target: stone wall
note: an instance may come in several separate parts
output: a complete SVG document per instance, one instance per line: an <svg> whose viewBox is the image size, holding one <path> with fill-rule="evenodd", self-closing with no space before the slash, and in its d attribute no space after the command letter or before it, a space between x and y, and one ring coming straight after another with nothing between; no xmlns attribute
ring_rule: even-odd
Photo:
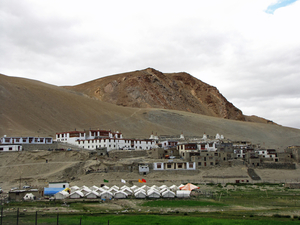
<svg viewBox="0 0 300 225"><path fill-rule="evenodd" d="M43 150L54 149L52 150L59 148L58 145L58 143L54 143L52 144L22 144L22 150L25 151L39 150Z"/></svg>
<svg viewBox="0 0 300 225"><path fill-rule="evenodd" d="M125 158L129 158L142 157L146 157L147 155L147 151L145 150L131 150L133 151L127 150L111 150L113 151L109 151L108 154L110 158L118 158L116 159Z"/></svg>
<svg viewBox="0 0 300 225"><path fill-rule="evenodd" d="M288 169L292 170L296 169L296 165L293 163L262 163L261 166L261 168L268 169Z"/></svg>
<svg viewBox="0 0 300 225"><path fill-rule="evenodd" d="M300 183L287 183L286 182L285 187L292 189L300 189Z"/></svg>

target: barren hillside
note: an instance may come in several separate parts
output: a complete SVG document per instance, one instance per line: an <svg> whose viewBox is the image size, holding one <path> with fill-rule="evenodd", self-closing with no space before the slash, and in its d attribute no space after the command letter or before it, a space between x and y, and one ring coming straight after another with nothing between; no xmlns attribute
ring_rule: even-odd
<svg viewBox="0 0 300 225"><path fill-rule="evenodd" d="M81 130L95 128L118 130L122 132L126 138L148 138L153 131L159 135L178 135L182 132L187 136L202 136L204 132L210 135L222 134L227 138L234 140L244 140L251 141L255 144L260 144L265 147L270 148L282 149L290 145L300 145L300 130L291 128L284 127L273 124L269 124L232 120L175 110L151 108L135 108L118 106L114 104L104 102L99 100L74 91L32 80L0 75L0 136L6 135L11 136L50 136L54 137L56 132L68 131L76 129Z"/></svg>

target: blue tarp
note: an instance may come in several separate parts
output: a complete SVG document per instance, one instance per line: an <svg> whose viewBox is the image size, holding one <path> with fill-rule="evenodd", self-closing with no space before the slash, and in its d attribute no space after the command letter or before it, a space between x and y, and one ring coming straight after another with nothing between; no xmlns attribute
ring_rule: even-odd
<svg viewBox="0 0 300 225"><path fill-rule="evenodd" d="M66 188L44 188L44 196L52 196L57 193L65 189Z"/></svg>

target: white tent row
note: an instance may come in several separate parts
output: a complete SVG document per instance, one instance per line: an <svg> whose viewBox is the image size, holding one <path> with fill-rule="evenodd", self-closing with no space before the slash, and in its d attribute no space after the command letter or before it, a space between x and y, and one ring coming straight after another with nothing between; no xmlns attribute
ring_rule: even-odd
<svg viewBox="0 0 300 225"><path fill-rule="evenodd" d="M83 187L73 186L54 195L55 199L62 199L69 198L73 199L84 198L92 199L99 198L103 199L122 198L126 198L132 195L138 198L161 198L159 197L168 198L172 198L176 197L181 198L185 198L190 197L190 191L180 190L179 188L185 185L182 184L179 186L173 185L169 187L165 185L158 186L154 185L150 186L144 185L140 187L135 185L131 187L124 185L121 188L115 185L111 187L106 186L98 187L94 185L92 187L82 186Z"/></svg>

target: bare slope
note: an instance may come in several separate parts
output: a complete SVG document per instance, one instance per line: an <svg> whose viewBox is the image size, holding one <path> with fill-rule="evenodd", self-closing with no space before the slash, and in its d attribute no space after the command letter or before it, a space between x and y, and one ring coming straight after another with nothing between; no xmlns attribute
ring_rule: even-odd
<svg viewBox="0 0 300 225"><path fill-rule="evenodd" d="M39 136L54 136L56 132L67 131L75 129L80 130L92 128L119 130L128 138L148 138L152 131L159 135L163 134L178 135L182 132L186 135L197 136L202 136L205 131L208 135L222 134L227 138L234 140L247 140L255 143L259 143L264 146L270 148L282 149L290 145L300 145L300 130L269 124L230 120L181 111L162 109L124 107L100 101L57 86L50 85L37 81L0 75L0 136L6 135L11 136L22 136L26 135Z"/></svg>
<svg viewBox="0 0 300 225"><path fill-rule="evenodd" d="M246 119L242 112L226 99L216 88L205 83L199 80L187 73L162 73L149 67L148 69L109 76L85 83L75 86L66 88L80 92L92 97L98 98L102 101L112 103L117 105L141 108L157 108L170 109L190 112L217 117L244 121Z"/></svg>

